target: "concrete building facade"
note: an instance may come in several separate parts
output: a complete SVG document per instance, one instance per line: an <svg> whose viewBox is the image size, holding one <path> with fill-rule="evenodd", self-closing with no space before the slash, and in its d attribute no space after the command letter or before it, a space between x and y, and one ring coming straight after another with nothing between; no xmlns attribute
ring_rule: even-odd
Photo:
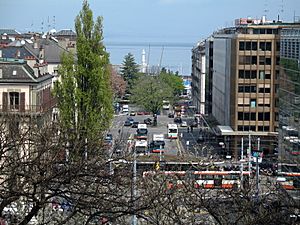
<svg viewBox="0 0 300 225"><path fill-rule="evenodd" d="M299 27L300 24L275 22L247 21L247 24L238 24L234 27L226 28L214 33L206 42L205 48L206 62L205 99L206 113L210 114L217 120L220 125L232 127L232 134L227 134L224 141L228 155L232 155L237 158L240 154L241 144L241 137L247 137L250 133L252 137L251 147L253 151L257 151L257 141L260 140L260 150L266 154L272 154L277 146L278 125L279 116L278 112L279 96L280 36L281 30L288 27ZM193 84L193 88L200 85ZM193 90L193 95L198 93ZM193 96L195 100L200 98Z"/></svg>
<svg viewBox="0 0 300 225"><path fill-rule="evenodd" d="M300 28L288 28L281 31L280 52L280 66L279 89L279 160L281 167L280 169L284 172L300 172L299 162L300 164L300 52L299 54L300 46Z"/></svg>

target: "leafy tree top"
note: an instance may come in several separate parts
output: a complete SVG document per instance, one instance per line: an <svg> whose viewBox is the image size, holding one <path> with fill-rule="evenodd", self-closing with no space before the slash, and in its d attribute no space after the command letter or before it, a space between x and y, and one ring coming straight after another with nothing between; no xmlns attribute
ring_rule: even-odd
<svg viewBox="0 0 300 225"><path fill-rule="evenodd" d="M130 53L128 53L124 58L123 64L122 65L121 74L123 77L125 81L127 81L129 88L131 88L134 82L137 78L139 70L138 65L135 61L135 60L134 56Z"/></svg>
<svg viewBox="0 0 300 225"><path fill-rule="evenodd" d="M61 80L55 87L55 92L58 98L58 104L60 111L60 118L66 129L74 130L81 135L87 136L91 138L100 136L104 130L108 128L112 117L112 92L110 82L109 56L103 44L103 34L102 17L98 17L94 23L93 18L93 14L86 0L84 1L82 9L75 20L75 28L77 36L77 43L76 47L77 57L76 63L71 55L63 56L62 64L60 68Z"/></svg>

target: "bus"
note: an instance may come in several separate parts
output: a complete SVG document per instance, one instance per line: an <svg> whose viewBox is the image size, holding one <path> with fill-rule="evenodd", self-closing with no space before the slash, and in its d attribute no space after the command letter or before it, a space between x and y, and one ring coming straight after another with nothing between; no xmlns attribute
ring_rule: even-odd
<svg viewBox="0 0 300 225"><path fill-rule="evenodd" d="M169 110L170 108L170 102L166 100L163 100L163 105L162 106L163 110Z"/></svg>
<svg viewBox="0 0 300 225"><path fill-rule="evenodd" d="M135 153L138 154L145 154L147 153L148 145L148 144L146 140L137 140L135 143Z"/></svg>
<svg viewBox="0 0 300 225"><path fill-rule="evenodd" d="M147 140L148 136L148 132L147 125L145 124L138 124L137 132L135 138L136 136L136 140L137 139Z"/></svg>
<svg viewBox="0 0 300 225"><path fill-rule="evenodd" d="M150 150L150 152L155 153L163 153L164 151L165 143L164 138L164 134L153 134L153 139L149 146Z"/></svg>
<svg viewBox="0 0 300 225"><path fill-rule="evenodd" d="M244 171L241 173L241 171L161 171L157 172L153 171L146 171L143 173L143 177L146 177L150 175L161 175L165 176L166 180L167 189L182 188L187 181L192 184L194 188L213 189L232 189L241 187L241 175L243 175L244 179L243 184L245 184L249 181L250 173L249 171Z"/></svg>
<svg viewBox="0 0 300 225"><path fill-rule="evenodd" d="M171 139L177 139L178 137L178 128L177 124L168 124L168 138Z"/></svg>
<svg viewBox="0 0 300 225"><path fill-rule="evenodd" d="M195 178L195 187L198 188L203 187L201 188L212 189L216 189L214 188L223 189L227 189L240 188L241 184L241 171L196 171L194 172ZM243 170L242 175L246 177L249 177L250 173L249 171L244 171Z"/></svg>
<svg viewBox="0 0 300 225"><path fill-rule="evenodd" d="M283 189L288 190L300 190L300 173L298 172L278 172L277 182Z"/></svg>

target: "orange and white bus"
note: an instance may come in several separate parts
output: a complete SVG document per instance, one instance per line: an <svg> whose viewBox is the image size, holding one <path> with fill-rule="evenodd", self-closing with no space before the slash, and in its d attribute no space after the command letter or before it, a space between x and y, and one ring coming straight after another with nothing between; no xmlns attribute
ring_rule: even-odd
<svg viewBox="0 0 300 225"><path fill-rule="evenodd" d="M300 173L298 172L279 172L278 175L277 180L276 180L279 185L284 189L287 190L300 190Z"/></svg>
<svg viewBox="0 0 300 225"><path fill-rule="evenodd" d="M188 171L190 172L182 171L161 171L157 172L151 171L147 171L143 173L143 177L151 175L160 174L165 175L173 179L167 179L167 189L177 188L181 188L186 180L184 176L189 176L190 181L192 181L195 188L214 189L227 189L240 188L241 184L241 171ZM243 176L249 178L250 173L247 171L243 171Z"/></svg>
<svg viewBox="0 0 300 225"><path fill-rule="evenodd" d="M208 188L213 189L218 188L225 189L240 188L241 182L241 171L196 171L194 172L195 176L195 187L198 188ZM250 173L247 171L243 171L243 176L249 176Z"/></svg>

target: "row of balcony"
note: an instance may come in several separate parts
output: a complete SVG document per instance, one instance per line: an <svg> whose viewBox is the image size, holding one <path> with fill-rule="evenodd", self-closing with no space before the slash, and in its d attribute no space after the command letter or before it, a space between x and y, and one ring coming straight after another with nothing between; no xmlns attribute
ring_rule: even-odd
<svg viewBox="0 0 300 225"><path fill-rule="evenodd" d="M42 114L48 112L56 105L56 101L52 100L52 101L42 104L38 105L26 105L16 104L12 105L8 104L4 105L0 105L0 113L4 114L2 113L8 114L6 113L13 114Z"/></svg>

